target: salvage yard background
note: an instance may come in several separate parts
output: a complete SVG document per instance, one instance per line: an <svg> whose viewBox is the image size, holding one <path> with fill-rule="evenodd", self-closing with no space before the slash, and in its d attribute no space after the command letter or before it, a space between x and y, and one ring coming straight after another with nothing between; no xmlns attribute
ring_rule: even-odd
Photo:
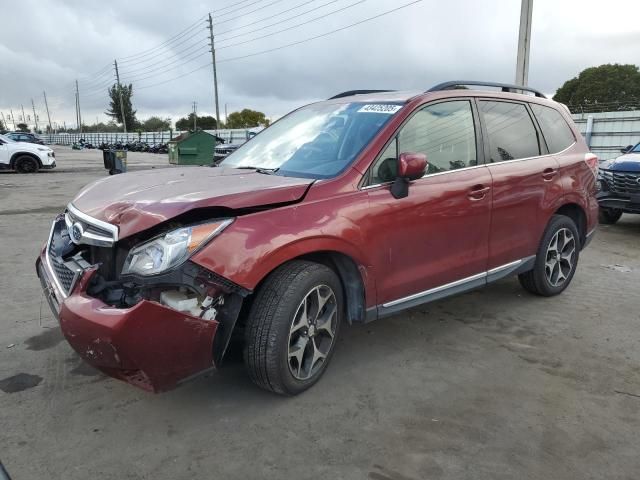
<svg viewBox="0 0 640 480"><path fill-rule="evenodd" d="M33 175L0 174L1 222L3 259L0 263L0 290L3 296L0 318L0 456L16 479L136 479L367 478L376 480L461 479L637 479L640 468L640 256L640 216L624 216L616 226L601 226L591 246L582 254L577 275L567 292L548 300L528 295L512 277L482 290L427 305L376 323L344 328L333 363L320 384L297 398L281 398L255 388L245 375L241 361L235 360L226 368L168 393L154 396L104 376L82 362L63 339L43 299L33 265L54 218L84 184L106 175L100 151L73 151L67 147L55 147L58 169ZM169 168L166 155L129 153L129 169Z"/></svg>

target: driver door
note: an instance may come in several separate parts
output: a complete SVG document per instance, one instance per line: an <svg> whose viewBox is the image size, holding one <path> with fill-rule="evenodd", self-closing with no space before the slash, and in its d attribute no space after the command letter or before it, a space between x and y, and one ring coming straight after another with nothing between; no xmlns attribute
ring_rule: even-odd
<svg viewBox="0 0 640 480"><path fill-rule="evenodd" d="M459 284L473 286L484 283L484 273L487 269L491 203L491 175L482 162L478 117L474 104L468 99L458 99L430 104L416 111L403 126L372 167L370 184L366 187L371 209L370 236L374 253L379 309L379 313L388 313L422 301L435 290L445 292ZM396 199L390 193L390 184L395 176L395 166L398 155L405 152L423 153L427 156L428 168L425 176L410 183L407 198Z"/></svg>

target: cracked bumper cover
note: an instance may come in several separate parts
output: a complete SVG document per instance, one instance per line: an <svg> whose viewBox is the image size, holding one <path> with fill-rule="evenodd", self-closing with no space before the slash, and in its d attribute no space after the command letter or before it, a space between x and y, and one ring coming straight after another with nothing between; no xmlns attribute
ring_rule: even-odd
<svg viewBox="0 0 640 480"><path fill-rule="evenodd" d="M219 324L216 320L204 320L172 309L153 301L143 300L129 308L116 308L86 294L86 289L95 270L89 270L84 272L68 296L64 298L50 278L52 273L43 267L44 259L42 255L38 261L37 269L51 308L58 317L62 332L73 349L87 362L108 375L153 392L169 390L188 378L213 368L213 343Z"/></svg>

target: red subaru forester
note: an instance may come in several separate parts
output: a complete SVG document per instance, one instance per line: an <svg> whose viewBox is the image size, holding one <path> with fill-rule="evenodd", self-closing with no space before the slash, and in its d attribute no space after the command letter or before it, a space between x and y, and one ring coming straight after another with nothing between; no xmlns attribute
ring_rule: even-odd
<svg viewBox="0 0 640 480"><path fill-rule="evenodd" d="M231 341L242 342L247 371L256 385L281 394L297 394L313 385L327 369L342 323L369 322L430 301L476 288L516 273L523 287L536 295L551 296L563 292L575 275L580 251L587 245L597 225L596 177L598 164L573 124L567 109L532 89L493 83L459 81L443 83L426 92L352 91L298 109L273 124L213 168L195 167L142 171L101 179L85 187L54 221L49 238L37 262L37 270L49 302L69 343L85 360L107 374L152 391L168 390L186 379L221 364Z"/></svg>

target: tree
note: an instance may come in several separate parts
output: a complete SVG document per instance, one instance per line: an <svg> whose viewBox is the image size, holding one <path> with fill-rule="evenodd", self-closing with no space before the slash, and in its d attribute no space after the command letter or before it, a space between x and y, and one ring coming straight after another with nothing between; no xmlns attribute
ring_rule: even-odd
<svg viewBox="0 0 640 480"><path fill-rule="evenodd" d="M640 72L638 66L630 64L605 64L595 67L591 67L584 70L577 76L567 81L557 91L553 98L557 101L574 107L607 103L618 103L618 109L624 109L626 104L631 106L640 103Z"/></svg>
<svg viewBox="0 0 640 480"><path fill-rule="evenodd" d="M266 117L264 113L248 109L243 109L242 111L229 114L226 124L226 127L231 129L236 128L251 128L261 126L268 126L270 122Z"/></svg>
<svg viewBox="0 0 640 480"><path fill-rule="evenodd" d="M171 119L167 117L163 119L163 118L156 116L152 116L141 123L141 129L144 131L163 131L171 129Z"/></svg>
<svg viewBox="0 0 640 480"><path fill-rule="evenodd" d="M29 132L28 125L24 123L19 123L16 125L17 131L24 132Z"/></svg>
<svg viewBox="0 0 640 480"><path fill-rule="evenodd" d="M217 129L215 117L211 116L196 116L196 128L204 130L213 130ZM189 130L193 129L194 122L193 119L194 114L190 113L187 117L184 117L176 121L176 130Z"/></svg>
<svg viewBox="0 0 640 480"><path fill-rule="evenodd" d="M0 132L2 132L6 131L6 127L2 119L0 119Z"/></svg>
<svg viewBox="0 0 640 480"><path fill-rule="evenodd" d="M122 101L126 123L129 130L133 130L137 124L136 113L132 106L132 84L126 85L119 85L115 84L107 90L110 98L110 110L104 113L113 118L117 123L122 124L123 118L120 105L120 92L122 95Z"/></svg>

